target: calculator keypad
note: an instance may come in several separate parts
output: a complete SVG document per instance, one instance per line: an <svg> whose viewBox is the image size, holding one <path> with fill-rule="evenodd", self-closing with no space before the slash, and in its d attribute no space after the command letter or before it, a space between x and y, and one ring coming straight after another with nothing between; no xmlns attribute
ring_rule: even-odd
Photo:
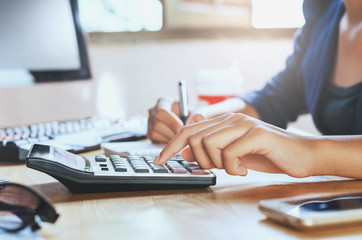
<svg viewBox="0 0 362 240"><path fill-rule="evenodd" d="M110 160L116 172L127 172L127 166L124 159L123 160L120 156L116 155L111 155L110 158Z"/></svg>
<svg viewBox="0 0 362 240"><path fill-rule="evenodd" d="M128 161L136 173L147 173L149 172L149 168L148 164L144 161L144 159L140 157L136 157L130 156L129 158L128 156Z"/></svg>
<svg viewBox="0 0 362 240"><path fill-rule="evenodd" d="M207 174L207 171L201 168L197 163L184 161L178 157L174 158L169 161L164 165L157 165L153 164L155 157L153 156L142 156L144 157L136 156L130 156L127 158L123 158L117 155L111 155L109 158L109 165L113 166L114 172L135 173L165 173L185 174L200 175ZM95 162L99 168L102 172L107 171L112 171L111 167L107 165L107 157L103 155L96 155L95 158Z"/></svg>

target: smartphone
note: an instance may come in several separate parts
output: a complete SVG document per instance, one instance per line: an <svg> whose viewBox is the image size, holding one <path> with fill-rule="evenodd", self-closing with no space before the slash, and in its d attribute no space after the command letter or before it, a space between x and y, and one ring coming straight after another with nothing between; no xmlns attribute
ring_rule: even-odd
<svg viewBox="0 0 362 240"><path fill-rule="evenodd" d="M362 193L352 193L354 194L334 195L310 195L302 197L285 198L269 200L263 200L259 202L259 210L270 219L299 230L303 230L323 228L355 224L356 223L362 223Z"/></svg>

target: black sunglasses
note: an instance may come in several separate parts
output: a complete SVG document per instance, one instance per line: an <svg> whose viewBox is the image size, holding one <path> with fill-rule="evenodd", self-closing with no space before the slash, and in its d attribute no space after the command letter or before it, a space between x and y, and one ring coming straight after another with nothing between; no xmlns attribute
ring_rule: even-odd
<svg viewBox="0 0 362 240"><path fill-rule="evenodd" d="M34 189L20 184L8 182L0 182L0 228L9 232L16 232L21 230L28 226L34 231L40 228L41 221L54 223L57 219L59 215L52 206L50 200L42 194Z"/></svg>

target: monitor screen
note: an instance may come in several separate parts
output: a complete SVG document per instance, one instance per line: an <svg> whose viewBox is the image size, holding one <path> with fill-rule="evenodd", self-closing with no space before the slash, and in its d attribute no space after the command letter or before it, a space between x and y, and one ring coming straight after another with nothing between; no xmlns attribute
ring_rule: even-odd
<svg viewBox="0 0 362 240"><path fill-rule="evenodd" d="M85 79L90 79L90 71L86 46L79 19L77 0L0 0L0 87L11 87L22 86L33 83L44 82L63 81Z"/></svg>

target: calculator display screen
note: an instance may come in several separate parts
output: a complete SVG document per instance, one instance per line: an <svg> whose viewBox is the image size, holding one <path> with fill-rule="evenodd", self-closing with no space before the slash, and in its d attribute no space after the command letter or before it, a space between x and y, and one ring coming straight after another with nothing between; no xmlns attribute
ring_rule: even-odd
<svg viewBox="0 0 362 240"><path fill-rule="evenodd" d="M64 150L57 148L51 148L54 150L53 153L53 161L55 161L59 163L69 167L75 169L82 171L84 171L85 167L85 163L84 159L80 156L73 154L70 153Z"/></svg>
<svg viewBox="0 0 362 240"><path fill-rule="evenodd" d="M50 146L35 144L33 147L29 157L32 158L36 158L41 159L52 162L56 162L63 165L77 170L84 171L86 165L84 159L80 156L70 153L65 150L58 148L57 148Z"/></svg>

